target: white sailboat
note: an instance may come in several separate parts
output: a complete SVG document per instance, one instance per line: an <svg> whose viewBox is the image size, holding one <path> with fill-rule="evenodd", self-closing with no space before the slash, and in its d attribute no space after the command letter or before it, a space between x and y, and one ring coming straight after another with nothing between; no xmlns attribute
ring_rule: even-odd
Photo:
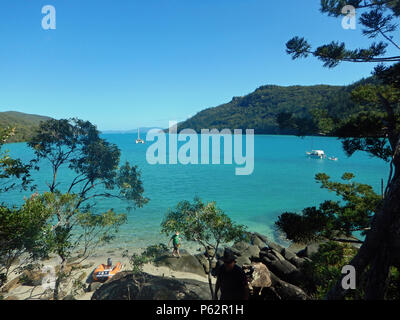
<svg viewBox="0 0 400 320"><path fill-rule="evenodd" d="M144 140L140 139L140 128L138 128L138 138L136 140L136 144L143 144L146 142Z"/></svg>
<svg viewBox="0 0 400 320"><path fill-rule="evenodd" d="M324 151L322 150L313 150L310 152L306 152L307 156L311 158L318 159L326 159L326 155Z"/></svg>

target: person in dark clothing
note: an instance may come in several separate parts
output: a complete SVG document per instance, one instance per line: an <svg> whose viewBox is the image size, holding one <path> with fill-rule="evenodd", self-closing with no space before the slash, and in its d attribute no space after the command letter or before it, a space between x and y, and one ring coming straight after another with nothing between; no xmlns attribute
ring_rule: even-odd
<svg viewBox="0 0 400 320"><path fill-rule="evenodd" d="M235 262L235 257L231 251L225 248L223 259L224 263L218 270L216 286L215 291L215 300L218 300L218 291L221 290L220 300L248 300L249 296L249 291L247 279L246 275L242 269Z"/></svg>

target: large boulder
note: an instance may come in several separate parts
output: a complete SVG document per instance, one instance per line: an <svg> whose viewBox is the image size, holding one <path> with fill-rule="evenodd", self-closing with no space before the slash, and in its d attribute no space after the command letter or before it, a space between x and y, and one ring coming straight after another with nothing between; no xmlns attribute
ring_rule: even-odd
<svg viewBox="0 0 400 320"><path fill-rule="evenodd" d="M241 242L236 242L232 247L232 249L239 251L240 253L245 251L245 250L249 248L250 244L244 241L239 241Z"/></svg>
<svg viewBox="0 0 400 320"><path fill-rule="evenodd" d="M268 249L273 249L278 252L281 253L282 253L285 248L282 246L272 241L267 238L266 238L264 242L265 242Z"/></svg>
<svg viewBox="0 0 400 320"><path fill-rule="evenodd" d="M262 263L256 263L254 262L250 265L242 267L248 279L249 287L252 294L259 294L262 290L264 288L270 287L272 283L270 273L267 267Z"/></svg>
<svg viewBox="0 0 400 320"><path fill-rule="evenodd" d="M245 265L250 265L251 263L251 259L250 261L249 257L244 256L240 256L236 259L236 263L239 267L243 267Z"/></svg>
<svg viewBox="0 0 400 320"><path fill-rule="evenodd" d="M286 248L285 248L282 253L282 254L285 259L290 261L290 260L295 258L297 257L295 253L290 250Z"/></svg>
<svg viewBox="0 0 400 320"><path fill-rule="evenodd" d="M300 288L296 286L286 282L280 279L272 272L270 272L270 274L272 282L272 286L271 286L275 299L280 300L308 300L309 298L305 292Z"/></svg>
<svg viewBox="0 0 400 320"><path fill-rule="evenodd" d="M254 259L258 259L260 254L260 249L258 246L254 245L250 245L245 250L241 252L241 256L249 258L250 260Z"/></svg>
<svg viewBox="0 0 400 320"><path fill-rule="evenodd" d="M297 253L298 256L304 258L304 257L311 258L312 255L318 252L320 245L320 243L312 243L308 245L307 246L306 248L302 250Z"/></svg>
<svg viewBox="0 0 400 320"><path fill-rule="evenodd" d="M13 290L14 289L20 286L21 286L21 284L20 277L17 277L8 282L2 287L1 292L6 293Z"/></svg>
<svg viewBox="0 0 400 320"><path fill-rule="evenodd" d="M232 247L228 249L234 254L232 255L235 255L237 257L241 256L241 251L234 247ZM221 256L222 259L223 255L223 253Z"/></svg>
<svg viewBox="0 0 400 320"><path fill-rule="evenodd" d="M271 261L284 261L285 259L279 252L273 249L267 249L265 248L259 252L261 253L259 254L261 259L266 258Z"/></svg>
<svg viewBox="0 0 400 320"><path fill-rule="evenodd" d="M46 275L46 273L44 273L40 270L26 270L21 276L21 281L23 285L28 286L38 286L42 285L43 280Z"/></svg>
<svg viewBox="0 0 400 320"><path fill-rule="evenodd" d="M263 262L267 265L268 269L270 270L281 279L285 281L297 283L301 275L299 270L287 260L268 261L264 260Z"/></svg>
<svg viewBox="0 0 400 320"><path fill-rule="evenodd" d="M136 275L130 272L121 272L108 281L95 291L91 300L209 300L211 297L208 283L192 280L180 280L155 276L144 273Z"/></svg>
<svg viewBox="0 0 400 320"><path fill-rule="evenodd" d="M202 266L204 270L205 273L208 274L210 270L209 262L207 257L203 254L197 254L193 256L199 261L199 262ZM211 268L213 269L215 268L217 264L217 260L215 259L214 258L211 262Z"/></svg>
<svg viewBox="0 0 400 320"><path fill-rule="evenodd" d="M293 264L295 267L300 268L301 268L306 261L306 258L302 258L295 256L295 257L289 260L289 262Z"/></svg>
<svg viewBox="0 0 400 320"><path fill-rule="evenodd" d="M265 242L269 241L267 236L261 234L256 232L255 232L251 235L253 235L257 237L263 242L265 243Z"/></svg>
<svg viewBox="0 0 400 320"><path fill-rule="evenodd" d="M205 273L208 273L209 271L209 264L207 259L205 255L201 253L199 254L194 255L194 256L199 262L203 267Z"/></svg>
<svg viewBox="0 0 400 320"><path fill-rule="evenodd" d="M98 282L91 282L88 286L87 288L87 292L93 292L100 288L103 284L104 283Z"/></svg>
<svg viewBox="0 0 400 320"><path fill-rule="evenodd" d="M30 286L34 287L42 285L42 282L46 274L39 270L25 270L22 274L15 278L10 281L3 286L1 290L3 292L9 292L16 288L20 287L21 286Z"/></svg>
<svg viewBox="0 0 400 320"><path fill-rule="evenodd" d="M260 237L255 234L251 234L250 239L252 245L256 245L257 246L261 249L265 247L266 245L266 244Z"/></svg>
<svg viewBox="0 0 400 320"><path fill-rule="evenodd" d="M175 271L178 271L192 273L202 276L205 276L205 271L203 266L195 256L191 255L184 251L181 251L181 258L174 257L168 254L163 255L155 259L154 264L157 266L165 266Z"/></svg>

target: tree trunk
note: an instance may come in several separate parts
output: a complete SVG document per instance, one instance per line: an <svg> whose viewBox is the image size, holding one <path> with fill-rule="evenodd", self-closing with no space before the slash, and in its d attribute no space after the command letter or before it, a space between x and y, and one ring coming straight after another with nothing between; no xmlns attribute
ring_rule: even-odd
<svg viewBox="0 0 400 320"><path fill-rule="evenodd" d="M53 299L55 300L59 300L60 296L60 287L62 280L64 276L64 273L66 261L63 257L60 265L60 269L58 273L56 273L57 276L53 293Z"/></svg>
<svg viewBox="0 0 400 320"><path fill-rule="evenodd" d="M400 178L397 169L394 178L391 182L382 205L374 217L371 225L371 229L367 234L366 239L364 243L357 254L349 264L356 268L357 282L368 266L370 266L370 270L367 275L366 299L373 299L375 300L384 299L385 292L388 280L390 266L394 264L394 261L397 257L400 244ZM340 279L327 295L326 299L333 300L343 299L346 292L342 287L342 279Z"/></svg>
<svg viewBox="0 0 400 320"><path fill-rule="evenodd" d="M215 299L214 298L214 288L213 288L211 275L212 269L212 260L208 259L209 266L208 279L211 295L211 300Z"/></svg>

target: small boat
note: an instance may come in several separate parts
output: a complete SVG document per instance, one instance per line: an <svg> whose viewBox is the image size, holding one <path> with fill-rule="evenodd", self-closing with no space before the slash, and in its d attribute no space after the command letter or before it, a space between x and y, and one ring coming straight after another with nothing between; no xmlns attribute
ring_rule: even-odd
<svg viewBox="0 0 400 320"><path fill-rule="evenodd" d="M95 281L104 282L111 278L122 270L122 265L119 261L115 266L112 266L112 262L110 258L109 258L107 262L107 264L102 264L100 265L94 270L93 275L93 280Z"/></svg>
<svg viewBox="0 0 400 320"><path fill-rule="evenodd" d="M144 140L140 139L140 130L138 127L138 139L136 139L136 144L144 144L145 143Z"/></svg>
<svg viewBox="0 0 400 320"><path fill-rule="evenodd" d="M332 161L338 161L338 158L336 157L329 157L328 159Z"/></svg>
<svg viewBox="0 0 400 320"><path fill-rule="evenodd" d="M311 158L326 159L326 155L324 151L322 150L313 150L310 152L306 152L307 156Z"/></svg>

